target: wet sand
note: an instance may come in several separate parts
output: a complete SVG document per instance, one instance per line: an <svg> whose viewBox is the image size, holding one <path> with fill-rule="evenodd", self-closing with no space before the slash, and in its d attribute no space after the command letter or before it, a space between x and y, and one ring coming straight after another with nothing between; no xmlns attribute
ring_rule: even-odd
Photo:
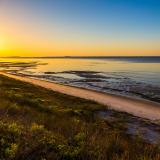
<svg viewBox="0 0 160 160"><path fill-rule="evenodd" d="M43 87L58 92L65 94L74 96L86 99L95 101L101 104L103 104L115 110L129 113L139 117L146 118L152 120L160 120L160 103L158 103L146 100L135 98L128 97L117 95L112 94L108 93L102 93L90 90L64 85L59 84L43 80L35 79L27 77L0 72L0 74L19 80Z"/></svg>

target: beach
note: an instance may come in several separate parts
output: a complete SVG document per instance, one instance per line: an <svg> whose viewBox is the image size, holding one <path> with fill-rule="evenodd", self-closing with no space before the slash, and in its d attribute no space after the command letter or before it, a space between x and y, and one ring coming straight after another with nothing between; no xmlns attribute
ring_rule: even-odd
<svg viewBox="0 0 160 160"><path fill-rule="evenodd" d="M69 86L42 80L28 77L10 74L4 72L0 72L0 74L4 75L8 77L16 79L22 81L30 83L58 92L69 95L86 99L94 101L107 106L112 109L123 112L126 112L138 117L140 117L152 120L156 120L156 121L160 119L160 104L155 102L138 98L134 98L130 97L117 95L109 93L102 93L95 91L87 89L84 89L76 87Z"/></svg>
<svg viewBox="0 0 160 160"><path fill-rule="evenodd" d="M160 44L160 0L127 1L121 0L110 1L86 0L37 0L33 1L13 0L0 0L0 83L0 160L160 160Z"/></svg>

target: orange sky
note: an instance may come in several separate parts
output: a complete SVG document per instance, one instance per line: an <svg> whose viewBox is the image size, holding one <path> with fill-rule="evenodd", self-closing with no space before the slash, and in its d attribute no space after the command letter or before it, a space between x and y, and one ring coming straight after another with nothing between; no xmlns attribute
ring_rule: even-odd
<svg viewBox="0 0 160 160"><path fill-rule="evenodd" d="M147 40L142 41L138 41L133 39L128 41L123 41L113 39L107 40L104 37L96 39L93 35L92 38L88 37L79 37L78 41L73 39L76 37L71 37L70 39L59 37L56 34L56 38L53 38L47 35L40 33L28 33L29 31L22 30L15 26L15 29L9 29L6 27L5 29L1 27L0 40L0 56L101 56L99 55L106 56L118 56L122 55L127 56L137 56L144 55L142 56L153 55L160 55L160 48L158 42L147 41Z"/></svg>
<svg viewBox="0 0 160 160"><path fill-rule="evenodd" d="M108 39L104 37L98 37L90 35L81 35L70 37L66 34L63 38L62 35L56 35L56 33L52 33L54 37L52 37L47 33L43 33L39 31L32 33L32 30L27 30L24 26L12 24L12 28L10 28L11 24L7 24L4 28L0 27L0 56L102 56L121 56L119 55L126 56L145 56L154 55L159 56L160 52L159 41L146 40L142 40L130 39L127 41L112 38Z"/></svg>

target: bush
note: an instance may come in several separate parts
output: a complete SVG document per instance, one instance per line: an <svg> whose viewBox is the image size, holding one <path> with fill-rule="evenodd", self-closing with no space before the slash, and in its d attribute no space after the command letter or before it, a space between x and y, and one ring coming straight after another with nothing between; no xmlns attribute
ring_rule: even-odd
<svg viewBox="0 0 160 160"><path fill-rule="evenodd" d="M11 123L0 121L0 154L1 152L0 157L1 159L10 158L14 158L17 152L18 148L19 139L21 135L22 131L22 126L21 126L14 122Z"/></svg>

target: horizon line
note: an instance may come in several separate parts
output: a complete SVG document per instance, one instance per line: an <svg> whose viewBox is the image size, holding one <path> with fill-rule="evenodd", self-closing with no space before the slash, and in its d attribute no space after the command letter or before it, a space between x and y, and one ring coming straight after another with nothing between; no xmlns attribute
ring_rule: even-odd
<svg viewBox="0 0 160 160"><path fill-rule="evenodd" d="M121 55L123 56L0 56L0 58L129 58L133 57L134 58L146 57L150 58L148 57L160 57L160 55L158 56L125 56Z"/></svg>

